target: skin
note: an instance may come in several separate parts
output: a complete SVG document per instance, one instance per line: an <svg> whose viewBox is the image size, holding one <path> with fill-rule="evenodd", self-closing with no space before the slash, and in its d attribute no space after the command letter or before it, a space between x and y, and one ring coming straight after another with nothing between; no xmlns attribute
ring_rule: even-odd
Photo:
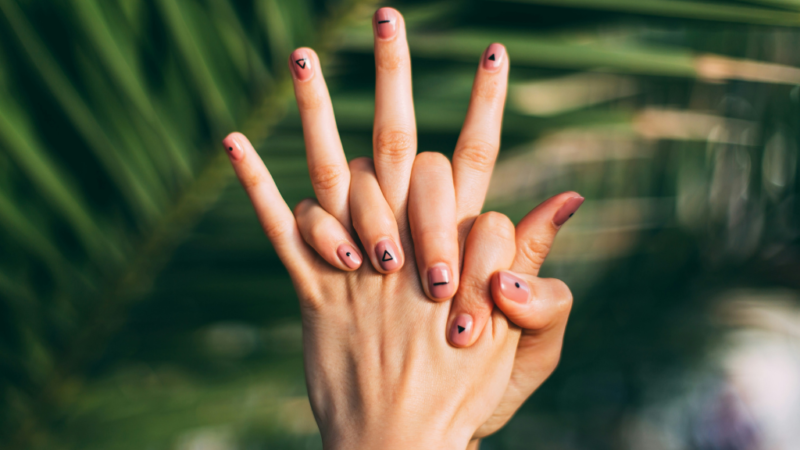
<svg viewBox="0 0 800 450"><path fill-rule="evenodd" d="M502 427L525 400L551 374L557 364L572 298L568 288L561 282L536 277L560 226L553 219L572 212L577 193L563 193L544 202L515 226L501 213L480 213L500 143L500 130L507 85L508 59L502 46L493 43L481 57L464 126L452 162L439 153L416 153L416 137L411 86L410 60L402 15L390 8L382 8L375 15L376 95L373 159L359 158L347 164L335 124L331 103L315 52L305 47L294 51L289 61L304 131L310 175L317 198L305 200L290 211L257 153L243 135L234 132L223 141L236 173L252 201L259 220L291 276L301 304L306 372L310 401L326 448L477 448L480 439ZM434 287L429 270L449 271L448 282ZM462 334L454 331L465 315L472 319Z"/></svg>

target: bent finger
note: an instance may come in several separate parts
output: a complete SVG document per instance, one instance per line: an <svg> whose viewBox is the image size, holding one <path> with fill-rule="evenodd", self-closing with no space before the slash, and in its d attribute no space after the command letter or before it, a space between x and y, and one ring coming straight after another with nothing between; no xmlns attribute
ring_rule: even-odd
<svg viewBox="0 0 800 450"><path fill-rule="evenodd" d="M351 197L350 202L353 225L375 269L379 272L386 274L398 271L403 265L404 257L395 216L383 196L375 174L375 169L371 159L367 158L357 158L350 162L351 178Z"/></svg>
<svg viewBox="0 0 800 450"><path fill-rule="evenodd" d="M572 295L569 289L562 281L555 279L544 279L509 271L502 271L492 276L492 296L497 306L512 323L522 328L522 334L519 341L510 383L514 386L516 394L523 400L536 390L555 370L560 359L564 335L573 301Z"/></svg>
<svg viewBox="0 0 800 450"><path fill-rule="evenodd" d="M348 229L350 225L349 196L350 174L335 120L333 108L327 87L322 74L317 54L309 48L299 48L290 55L289 63L293 76L293 82L296 99L301 119L311 182L320 205Z"/></svg>
<svg viewBox="0 0 800 450"><path fill-rule="evenodd" d="M452 169L447 158L440 153L426 152L418 155L413 168L409 192L408 214L414 245L417 264L424 291L429 298L439 301L448 299L455 295L458 285L459 250L456 225L456 202L452 176Z"/></svg>
<svg viewBox="0 0 800 450"><path fill-rule="evenodd" d="M240 133L235 132L228 135L222 142L227 151L235 172L251 201L262 226L278 255L293 277L298 277L302 273L308 273L312 256L309 248L305 245L297 227L294 216L282 197L273 179L260 157L246 137Z"/></svg>
<svg viewBox="0 0 800 450"><path fill-rule="evenodd" d="M323 209L315 199L307 199L300 202L295 208L295 214L300 232L304 239L322 258L335 267L347 271L352 271L358 269L362 262L362 256L351 236L340 222L333 216Z"/></svg>
<svg viewBox="0 0 800 450"><path fill-rule="evenodd" d="M494 305L491 295L490 285L492 276L495 272L509 268L513 262L515 253L515 232L513 224L505 215L493 211L482 215L477 218L466 240L465 256L460 288L451 307L448 331L448 339L455 347L469 347L480 337L491 315Z"/></svg>

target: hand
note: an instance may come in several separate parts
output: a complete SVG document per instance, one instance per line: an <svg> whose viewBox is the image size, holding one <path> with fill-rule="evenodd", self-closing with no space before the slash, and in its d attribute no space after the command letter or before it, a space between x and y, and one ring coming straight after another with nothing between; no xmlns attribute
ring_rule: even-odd
<svg viewBox="0 0 800 450"><path fill-rule="evenodd" d="M262 161L245 137L235 132L223 140L235 170L252 201L262 225L291 276L300 300L304 333L304 353L309 396L326 448L462 448L499 402L510 376L519 333L498 311L487 317L482 334L471 334L470 348L460 349L448 345L446 329L457 330L460 324L448 319L449 302L429 302L424 292L436 297L455 293L458 274L465 285L481 286L482 304L491 303L489 283L492 274L511 265L514 257L513 225L490 214L476 220L466 237L464 271L458 270L459 245L455 230L456 220L472 223L482 203L499 140L507 63L501 54L485 54L476 79L476 87L485 82L502 89L502 95L474 97L452 168L444 156L424 153L417 159L415 183L431 187L443 210L407 221L409 184L416 151L409 60L402 18L396 11L384 8L375 15L377 78L375 134L375 161L356 159L347 166L335 126L332 109L316 55L309 49L295 50L290 61L305 135L309 166L317 199L300 202L293 217ZM420 285L415 261L405 260L412 243L411 228L421 232L417 258L425 264L419 270L444 267L451 279ZM438 261L426 259L426 242L439 247L448 257ZM470 207L473 214L455 213L455 195L462 195ZM497 124L487 133L482 117ZM476 134L485 145L472 146ZM449 294L441 294L437 286L450 288ZM354 229L363 248L351 236ZM362 265L365 255L372 263ZM488 104L492 109L475 110ZM476 150L492 153L475 155Z"/></svg>

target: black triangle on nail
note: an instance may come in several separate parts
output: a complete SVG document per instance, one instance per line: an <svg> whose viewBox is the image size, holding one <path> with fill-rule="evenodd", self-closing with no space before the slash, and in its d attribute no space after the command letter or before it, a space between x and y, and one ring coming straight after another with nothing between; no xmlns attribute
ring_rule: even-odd
<svg viewBox="0 0 800 450"><path fill-rule="evenodd" d="M493 54L487 59L494 61L496 60L495 58L495 54Z"/></svg>
<svg viewBox="0 0 800 450"><path fill-rule="evenodd" d="M389 261L393 260L393 258L391 254L386 250L385 250L383 255L382 257L382 261Z"/></svg>
<svg viewBox="0 0 800 450"><path fill-rule="evenodd" d="M299 66L304 69L306 68L306 59L304 58L294 61Z"/></svg>
<svg viewBox="0 0 800 450"><path fill-rule="evenodd" d="M458 332L460 335L464 330L465 332L465 327L459 326L457 326Z"/></svg>

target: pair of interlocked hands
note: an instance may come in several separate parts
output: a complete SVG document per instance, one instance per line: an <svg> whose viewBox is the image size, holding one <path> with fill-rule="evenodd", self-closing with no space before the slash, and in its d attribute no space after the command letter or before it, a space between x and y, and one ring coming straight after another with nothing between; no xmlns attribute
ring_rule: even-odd
<svg viewBox="0 0 800 450"><path fill-rule="evenodd" d="M377 79L374 130L374 159L360 158L347 163L335 123L332 105L316 54L310 48L295 49L289 61L304 132L310 175L317 198L302 201L293 211L286 205L265 165L245 136L234 132L223 141L237 175L251 199L262 226L292 278L301 305L306 376L311 405L326 449L477 449L480 439L498 430L556 368L573 296L562 281L536 277L558 230L584 201L574 192L561 193L538 206L515 227L506 216L493 212L480 214L499 147L509 64L504 46L492 43L481 57L465 122L451 162L440 153L416 153L416 131L412 96L410 59L403 18L394 8L380 8L373 19Z"/></svg>

